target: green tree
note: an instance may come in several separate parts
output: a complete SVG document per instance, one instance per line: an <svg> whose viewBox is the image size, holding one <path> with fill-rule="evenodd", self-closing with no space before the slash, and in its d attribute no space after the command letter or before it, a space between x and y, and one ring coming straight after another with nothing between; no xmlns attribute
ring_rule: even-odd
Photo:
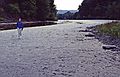
<svg viewBox="0 0 120 77"><path fill-rule="evenodd" d="M0 16L6 19L13 20L15 20L19 18L20 17L24 19L25 20L43 20L41 21L50 20L55 20L56 18L56 11L57 13L56 8L56 6L54 4L54 0L1 0L0 7L0 12L1 12Z"/></svg>
<svg viewBox="0 0 120 77"><path fill-rule="evenodd" d="M36 4L37 8L36 13L38 14L36 15L37 17L36 16L37 20L43 20L43 21L47 19L47 15L49 14L49 1L47 0L36 0Z"/></svg>

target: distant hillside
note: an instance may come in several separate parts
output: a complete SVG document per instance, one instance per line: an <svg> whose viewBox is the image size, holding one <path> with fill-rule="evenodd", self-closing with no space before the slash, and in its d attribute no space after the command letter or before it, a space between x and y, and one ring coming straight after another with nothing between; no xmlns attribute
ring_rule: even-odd
<svg viewBox="0 0 120 77"><path fill-rule="evenodd" d="M76 14L69 11L68 11L62 14L57 14L58 19L63 19L64 20L69 19L73 19L73 15Z"/></svg>
<svg viewBox="0 0 120 77"><path fill-rule="evenodd" d="M77 10L58 10L57 14L63 14L69 11L72 13L75 13L79 11Z"/></svg>
<svg viewBox="0 0 120 77"><path fill-rule="evenodd" d="M120 19L120 0L84 0L79 8L79 13L77 14L78 16L77 17L82 19L86 18L84 19Z"/></svg>

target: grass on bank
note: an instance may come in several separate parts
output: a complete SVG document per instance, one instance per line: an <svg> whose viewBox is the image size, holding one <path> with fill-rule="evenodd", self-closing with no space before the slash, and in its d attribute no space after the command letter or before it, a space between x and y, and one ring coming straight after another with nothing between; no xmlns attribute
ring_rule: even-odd
<svg viewBox="0 0 120 77"><path fill-rule="evenodd" d="M97 29L100 33L110 35L114 37L120 37L120 22L112 22L110 23L104 24L97 26Z"/></svg>

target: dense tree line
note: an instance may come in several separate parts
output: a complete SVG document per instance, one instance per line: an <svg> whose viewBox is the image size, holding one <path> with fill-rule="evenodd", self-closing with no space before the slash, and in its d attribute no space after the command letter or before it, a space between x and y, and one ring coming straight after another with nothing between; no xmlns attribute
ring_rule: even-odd
<svg viewBox="0 0 120 77"><path fill-rule="evenodd" d="M84 0L82 4L81 5L80 7L79 5L79 12L75 15L77 19L96 19L94 18L98 19L96 18L103 19L120 19L120 0Z"/></svg>
<svg viewBox="0 0 120 77"><path fill-rule="evenodd" d="M6 20L4 19L9 20L15 20L19 18L20 17L24 19L25 20L44 20L42 21L47 20L54 20L58 19L56 17L56 6L54 4L54 0L1 0L0 5L0 20Z"/></svg>

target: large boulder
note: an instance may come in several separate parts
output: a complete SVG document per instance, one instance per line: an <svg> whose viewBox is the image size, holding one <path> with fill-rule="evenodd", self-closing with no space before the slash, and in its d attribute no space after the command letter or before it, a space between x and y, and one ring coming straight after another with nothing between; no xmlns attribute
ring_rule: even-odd
<svg viewBox="0 0 120 77"><path fill-rule="evenodd" d="M102 48L106 50L107 50L118 48L114 45L103 45Z"/></svg>
<svg viewBox="0 0 120 77"><path fill-rule="evenodd" d="M96 35L92 33L89 33L84 36L89 37L94 37Z"/></svg>

